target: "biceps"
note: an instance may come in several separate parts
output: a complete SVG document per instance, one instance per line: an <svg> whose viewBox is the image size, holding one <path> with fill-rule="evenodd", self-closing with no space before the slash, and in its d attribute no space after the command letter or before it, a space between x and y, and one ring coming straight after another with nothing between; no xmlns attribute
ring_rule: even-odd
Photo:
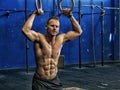
<svg viewBox="0 0 120 90"><path fill-rule="evenodd" d="M74 39L80 35L78 33L73 31L69 31L69 32L65 34L64 41L70 41Z"/></svg>
<svg viewBox="0 0 120 90"><path fill-rule="evenodd" d="M28 39L32 41L38 41L39 40L38 33L32 30L25 33L25 34Z"/></svg>

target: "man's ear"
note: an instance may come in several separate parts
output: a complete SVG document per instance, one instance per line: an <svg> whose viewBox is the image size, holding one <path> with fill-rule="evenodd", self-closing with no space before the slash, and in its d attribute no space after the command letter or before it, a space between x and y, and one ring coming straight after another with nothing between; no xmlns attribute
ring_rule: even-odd
<svg viewBox="0 0 120 90"><path fill-rule="evenodd" d="M45 29L47 30L47 25L45 25Z"/></svg>

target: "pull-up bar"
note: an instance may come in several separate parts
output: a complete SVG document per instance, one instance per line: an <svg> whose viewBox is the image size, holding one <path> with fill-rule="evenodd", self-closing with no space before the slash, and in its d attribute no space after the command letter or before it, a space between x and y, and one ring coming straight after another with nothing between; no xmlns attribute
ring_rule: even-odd
<svg viewBox="0 0 120 90"><path fill-rule="evenodd" d="M101 6L95 5L81 5L81 7L99 7L97 8L102 9L115 10L120 10L120 8L116 7L105 7L101 8Z"/></svg>

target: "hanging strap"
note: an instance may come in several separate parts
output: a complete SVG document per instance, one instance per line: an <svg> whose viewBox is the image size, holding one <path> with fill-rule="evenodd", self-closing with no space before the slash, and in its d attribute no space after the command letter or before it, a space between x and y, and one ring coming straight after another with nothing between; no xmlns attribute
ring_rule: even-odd
<svg viewBox="0 0 120 90"><path fill-rule="evenodd" d="M62 10L63 9L61 5L62 1L63 0L59 0L59 4L58 5L61 12ZM75 4L74 0L70 0L72 1L72 5L70 9L70 11L72 11L75 5Z"/></svg>
<svg viewBox="0 0 120 90"><path fill-rule="evenodd" d="M41 0L35 0L35 6L38 13L38 9L41 8L42 10L42 4Z"/></svg>

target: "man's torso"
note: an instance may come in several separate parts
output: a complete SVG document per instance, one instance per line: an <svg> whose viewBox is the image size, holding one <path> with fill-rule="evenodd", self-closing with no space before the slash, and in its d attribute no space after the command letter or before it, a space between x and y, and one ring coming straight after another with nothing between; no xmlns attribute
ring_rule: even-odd
<svg viewBox="0 0 120 90"><path fill-rule="evenodd" d="M51 44L49 43L48 42L44 36L41 37L42 41L41 39L40 42L36 42L34 45L35 53L37 68L37 73L39 74L40 78L47 80L49 80L55 78L58 70L57 64L58 66L58 61L61 50L63 44L63 40L62 35L61 36L57 36L53 44L52 42Z"/></svg>

